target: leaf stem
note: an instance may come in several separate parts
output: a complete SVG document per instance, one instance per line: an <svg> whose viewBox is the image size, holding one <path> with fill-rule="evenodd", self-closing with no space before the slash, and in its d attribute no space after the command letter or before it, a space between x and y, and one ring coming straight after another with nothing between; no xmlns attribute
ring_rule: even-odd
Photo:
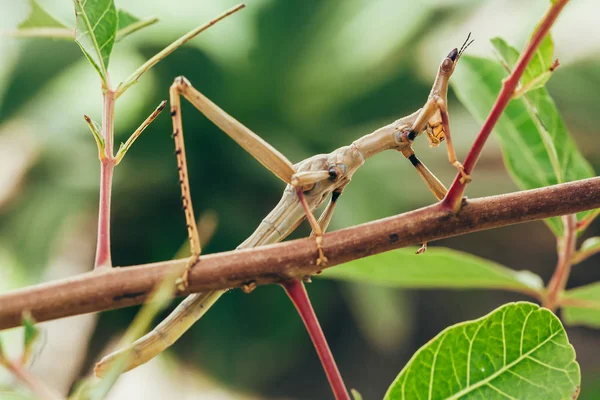
<svg viewBox="0 0 600 400"><path fill-rule="evenodd" d="M158 22L158 18L152 17L147 19L136 22L122 29L117 31L116 35L115 42L117 42L121 40L127 36L141 29L151 25Z"/></svg>
<svg viewBox="0 0 600 400"><path fill-rule="evenodd" d="M512 72L503 82L502 87L494 104L476 139L463 164L465 173L470 174L475 166L486 142L493 128L498 121L504 110L512 98L520 79L533 55L543 39L549 31L560 13L569 0L556 0L543 17L541 21L526 48L521 55ZM461 201L466 187L466 183L461 183L461 174L457 174L446 196L442 201L444 207L455 212L459 210L461 205Z"/></svg>
<svg viewBox="0 0 600 400"><path fill-rule="evenodd" d="M572 298L566 297L562 297L558 299L559 306L564 307L573 307L591 309L600 310L600 301L590 300L586 299Z"/></svg>
<svg viewBox="0 0 600 400"><path fill-rule="evenodd" d="M166 47L147 61L125 80L119 84L116 90L116 98L120 97L128 88L135 84L142 75L156 64L178 48L205 30L232 14L240 10L245 7L244 2L230 9L208 22L187 33Z"/></svg>
<svg viewBox="0 0 600 400"><path fill-rule="evenodd" d="M290 280L280 283L295 306L303 321L316 350L331 387L336 400L351 400L340 373L314 311L304 285L301 280Z"/></svg>
<svg viewBox="0 0 600 400"><path fill-rule="evenodd" d="M108 89L103 91L102 135L105 146L105 157L100 159L100 188L97 243L94 269L105 268L112 268L110 240L110 221L111 199L112 181L115 163L113 154L114 132L114 110L116 97L114 90Z"/></svg>
<svg viewBox="0 0 600 400"><path fill-rule="evenodd" d="M547 293L543 302L543 306L553 311L555 310L558 304L557 300L562 294L565 288L571 271L573 254L575 253L575 248L577 236L576 231L576 226L577 222L575 214L570 214L562 217L564 226L564 236L559 241L558 245L559 255L557 265L553 275L547 287Z"/></svg>
<svg viewBox="0 0 600 400"><path fill-rule="evenodd" d="M115 157L115 165L118 165L121 161L134 142L141 134L154 120L162 111L165 107L167 103L164 99L159 105L152 113L151 115L147 117L128 139L124 144L122 143Z"/></svg>
<svg viewBox="0 0 600 400"><path fill-rule="evenodd" d="M64 400L64 397L54 390L46 385L38 378L32 374L29 370L19 363L14 361L4 359L1 364L4 366L21 382L39 399L44 400Z"/></svg>
<svg viewBox="0 0 600 400"><path fill-rule="evenodd" d="M592 256L598 253L600 253L600 247L596 247L586 250L581 251L576 251L573 255L572 259L571 260L572 265L575 265L580 263Z"/></svg>

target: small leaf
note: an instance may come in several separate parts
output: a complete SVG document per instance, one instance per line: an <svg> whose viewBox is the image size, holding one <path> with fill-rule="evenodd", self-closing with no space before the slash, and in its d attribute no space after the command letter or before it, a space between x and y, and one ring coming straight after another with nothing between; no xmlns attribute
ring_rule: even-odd
<svg viewBox="0 0 600 400"><path fill-rule="evenodd" d="M40 37L60 39L74 39L74 31L52 16L39 5L36 0L29 0L30 10L28 17L23 22L19 24L17 30L8 32L8 35L14 37Z"/></svg>
<svg viewBox="0 0 600 400"><path fill-rule="evenodd" d="M127 36L143 28L158 22L158 18L150 18L143 20L141 20L133 15L122 9L118 9L118 26L116 36L116 42L120 41Z"/></svg>
<svg viewBox="0 0 600 400"><path fill-rule="evenodd" d="M540 277L529 271L515 271L488 260L465 253L445 248L429 248L425 254L415 255L416 248L408 248L391 251L349 262L335 268L326 269L320 276L330 278L368 283L401 288L446 288L453 289L476 288L502 289L528 293L536 296L543 288L543 283Z"/></svg>
<svg viewBox="0 0 600 400"><path fill-rule="evenodd" d="M24 328L24 347L23 354L21 359L21 363L24 364L29 360L31 355L33 351L33 347L36 340L40 336L40 331L35 324L36 322L32 317L30 313L24 313L23 317L22 324Z"/></svg>
<svg viewBox="0 0 600 400"><path fill-rule="evenodd" d="M537 188L574 180L596 176L590 165L580 153L570 135L552 99L545 88L540 88L510 102L493 130L500 140L505 164L512 178L521 189ZM452 79L453 86L459 99L476 119L483 122L487 116L501 88L501 82L508 74L502 66L491 60L465 55L461 59ZM544 220L556 235L561 235L563 228L559 217ZM576 214L579 222L585 218L591 211Z"/></svg>
<svg viewBox="0 0 600 400"><path fill-rule="evenodd" d="M597 251L600 247L600 237L593 237L586 239L582 244L579 251L590 251L594 250Z"/></svg>
<svg viewBox="0 0 600 400"><path fill-rule="evenodd" d="M520 302L505 305L485 316L474 321L460 323L446 329L416 352L392 384L385 395L385 400L406 399L486 399L490 400L501 399L555 400L571 399L578 389L581 379L579 366L575 359L575 352L558 318L548 310L531 303Z"/></svg>
<svg viewBox="0 0 600 400"><path fill-rule="evenodd" d="M101 134L101 126L97 122L93 120L88 116L84 114L84 119L88 125L92 133L98 147L98 151L99 159L102 160L106 158L105 144L104 139Z"/></svg>
<svg viewBox="0 0 600 400"><path fill-rule="evenodd" d="M362 396L356 389L352 388L351 390L351 394L352 394L354 400L363 400Z"/></svg>
<svg viewBox="0 0 600 400"><path fill-rule="evenodd" d="M562 297L566 304L574 304L581 303L582 307L578 307L574 305L562 306L563 311L562 316L566 324L571 325L583 325L595 328L600 328L600 282L590 284L566 291Z"/></svg>
<svg viewBox="0 0 600 400"><path fill-rule="evenodd" d="M588 258L600 252L600 237L592 237L585 240L582 244L580 248L575 254L572 259L572 263L575 264L579 263Z"/></svg>
<svg viewBox="0 0 600 400"><path fill-rule="evenodd" d="M118 23L116 9L113 0L97 0L93 1L85 0L74 0L76 19L76 37L75 39L88 59L96 69L102 78L104 85L107 85L107 70L109 59L115 40Z"/></svg>
<svg viewBox="0 0 600 400"><path fill-rule="evenodd" d="M20 29L43 28L55 28L70 29L68 27L56 19L42 8L35 0L29 0L30 6L30 12L26 20L17 26Z"/></svg>

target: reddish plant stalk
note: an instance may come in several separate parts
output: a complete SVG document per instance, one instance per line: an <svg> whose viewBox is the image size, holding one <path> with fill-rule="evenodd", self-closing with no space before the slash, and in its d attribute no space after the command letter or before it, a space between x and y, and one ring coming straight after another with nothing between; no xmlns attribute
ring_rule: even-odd
<svg viewBox="0 0 600 400"><path fill-rule="evenodd" d="M109 89L104 91L103 98L102 135L104 140L105 148L104 154L100 160L100 166L101 170L100 179L99 211L98 218L98 231L96 252L94 269L103 268L112 268L110 240L110 218L112 181L115 162L113 154L114 120L115 92Z"/></svg>
<svg viewBox="0 0 600 400"><path fill-rule="evenodd" d="M521 55L512 72L503 82L500 92L489 114L463 164L464 170L467 174L471 173L477 162L484 146L493 128L499 119L504 110L512 98L515 89L528 64L542 40L548 33L560 13L569 0L557 0L550 8L543 17L537 29L530 40L526 48ZM455 212L460 208L461 201L466 187L466 183L460 183L461 174L457 174L446 196L442 201L443 206Z"/></svg>
<svg viewBox="0 0 600 400"><path fill-rule="evenodd" d="M576 230L577 222L575 214L563 216L564 230L564 235L559 240L558 246L559 250L557 266L547 288L547 294L542 306L554 311L558 304L558 300L565 288L569 277L572 265L572 259L576 249L576 241L577 237Z"/></svg>
<svg viewBox="0 0 600 400"><path fill-rule="evenodd" d="M1 364L4 366L21 382L40 400L62 400L65 398L54 390L46 385L30 372L29 370L19 363L11 360L6 360Z"/></svg>
<svg viewBox="0 0 600 400"><path fill-rule="evenodd" d="M324 370L326 374L336 400L350 400L350 398L340 373L314 311L304 285L300 280L291 280L280 283L295 306L303 321L317 352Z"/></svg>

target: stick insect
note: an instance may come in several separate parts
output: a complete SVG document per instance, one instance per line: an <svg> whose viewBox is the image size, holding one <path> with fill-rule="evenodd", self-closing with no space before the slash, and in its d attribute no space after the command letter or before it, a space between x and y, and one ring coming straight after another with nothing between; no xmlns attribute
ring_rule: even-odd
<svg viewBox="0 0 600 400"><path fill-rule="evenodd" d="M185 98L262 164L287 184L279 203L263 220L258 227L237 249L251 248L281 241L297 228L304 219L308 219L315 241L316 265L325 265L327 259L322 249L323 232L327 229L339 198L357 170L369 158L386 150L398 150L409 160L438 201L445 196L447 189L427 167L417 158L411 144L419 136L425 132L431 145L436 146L446 139L448 160L460 173L463 181L470 181L456 155L451 139L447 106L448 82L462 54L471 43L469 35L460 49L455 48L443 59L427 101L421 109L327 154L315 155L294 165L273 147L197 91L185 77L177 77L170 89L171 113L182 196L192 255L180 282L185 287L190 268L200 264L201 247L191 201L182 126L180 96ZM152 331L135 342L129 347L108 355L95 366L96 375L102 376L120 353L131 352L128 370L145 363L170 346L201 317L219 298L225 290L191 294L163 321ZM317 320L302 282L296 279L280 283L296 307L307 329L323 365L336 399L345 399L349 397ZM318 220L314 216L313 211L330 199ZM250 282L241 287L246 292L252 291L257 284Z"/></svg>

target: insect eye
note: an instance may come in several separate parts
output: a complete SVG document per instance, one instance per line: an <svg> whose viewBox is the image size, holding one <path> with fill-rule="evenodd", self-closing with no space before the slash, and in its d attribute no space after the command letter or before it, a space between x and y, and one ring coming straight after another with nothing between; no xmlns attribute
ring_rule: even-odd
<svg viewBox="0 0 600 400"><path fill-rule="evenodd" d="M457 56L459 53L457 48L455 48L448 54L447 58L451 59L452 61L456 61Z"/></svg>
<svg viewBox="0 0 600 400"><path fill-rule="evenodd" d="M333 182L337 180L344 174L346 170L346 166L342 164L338 164L329 168L328 173L329 171L329 180Z"/></svg>
<svg viewBox="0 0 600 400"><path fill-rule="evenodd" d="M441 69L446 72L451 70L454 64L453 60L451 58L447 58L442 62Z"/></svg>

